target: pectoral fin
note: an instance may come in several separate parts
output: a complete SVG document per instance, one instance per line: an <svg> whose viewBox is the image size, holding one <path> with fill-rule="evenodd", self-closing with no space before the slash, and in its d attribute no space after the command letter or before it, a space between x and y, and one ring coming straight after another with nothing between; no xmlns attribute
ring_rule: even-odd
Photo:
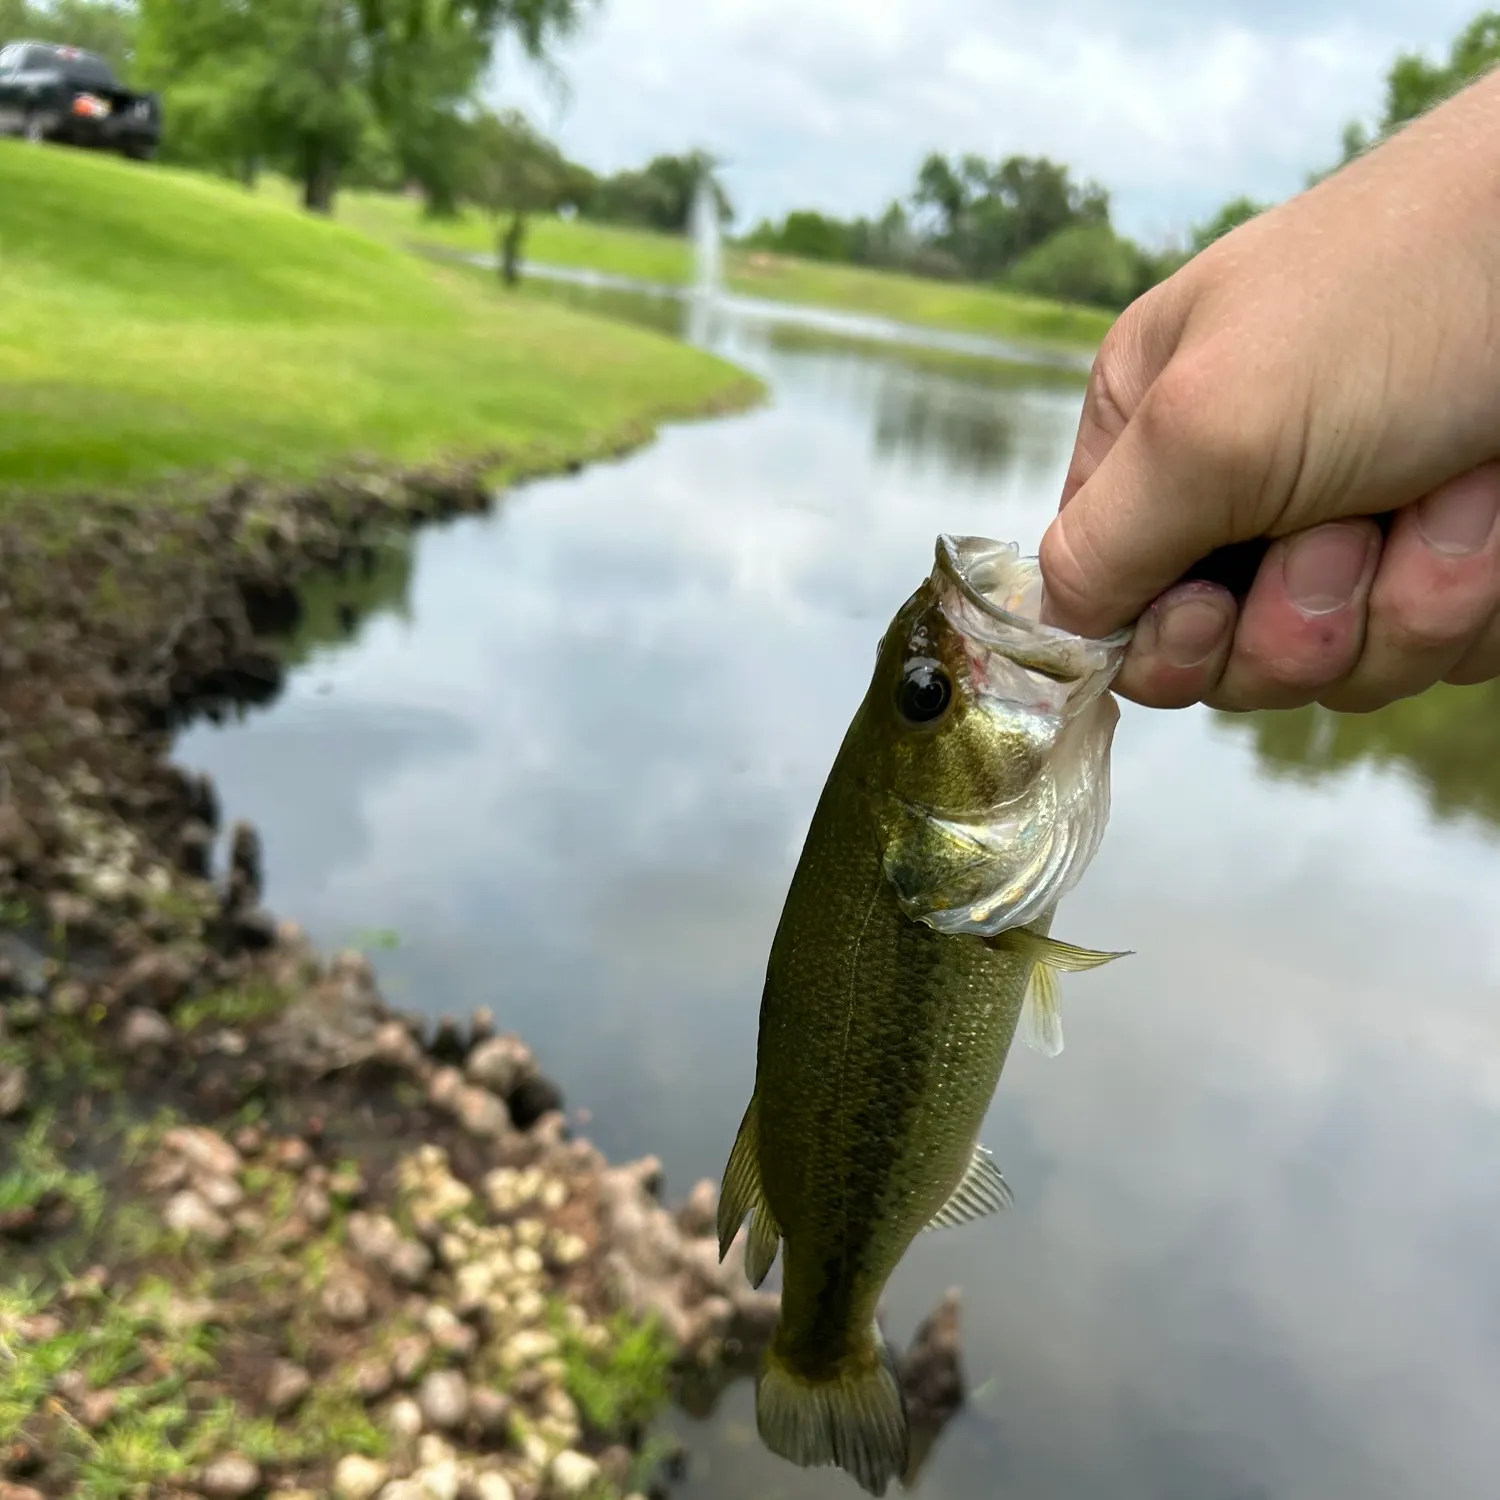
<svg viewBox="0 0 1500 1500"><path fill-rule="evenodd" d="M1034 966L1026 994L1019 1030L1027 1045L1045 1056L1054 1057L1062 1051L1064 1045L1060 1012L1060 991L1056 976L1058 972L1081 972L1098 967L1128 954L1128 950L1116 952L1085 949L1023 928L1014 928L987 940L993 947L1006 949L1033 960Z"/></svg>
<svg viewBox="0 0 1500 1500"><path fill-rule="evenodd" d="M926 1230L959 1226L1013 1205L1014 1194L985 1147L977 1145L964 1176L947 1202L926 1226Z"/></svg>
<svg viewBox="0 0 1500 1500"><path fill-rule="evenodd" d="M750 1220L746 1259L746 1273L751 1285L758 1288L774 1263L780 1244L780 1229L765 1199L758 1163L757 1101L753 1095L746 1111L726 1168L717 1214L720 1261L724 1259L730 1244L747 1216Z"/></svg>

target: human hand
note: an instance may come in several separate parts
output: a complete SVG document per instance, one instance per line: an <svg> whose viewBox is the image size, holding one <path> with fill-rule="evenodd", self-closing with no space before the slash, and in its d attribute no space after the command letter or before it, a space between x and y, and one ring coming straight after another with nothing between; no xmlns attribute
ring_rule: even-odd
<svg viewBox="0 0 1500 1500"><path fill-rule="evenodd" d="M1140 618L1116 691L1151 706L1176 707L1200 701L1233 711L1321 702L1334 710L1367 711L1445 680L1468 683L1500 676L1500 204L1500 77L1492 75L1317 186L1230 233L1124 312L1096 358L1060 509L1040 548L1048 620L1081 633L1100 635ZM1243 601L1216 583L1181 580L1218 548L1259 538L1270 541Z"/></svg>

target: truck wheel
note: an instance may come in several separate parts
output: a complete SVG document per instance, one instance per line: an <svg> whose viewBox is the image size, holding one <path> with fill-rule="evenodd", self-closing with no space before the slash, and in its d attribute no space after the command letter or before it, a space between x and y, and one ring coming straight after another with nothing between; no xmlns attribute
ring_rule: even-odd
<svg viewBox="0 0 1500 1500"><path fill-rule="evenodd" d="M23 134L26 141L33 144L44 144L46 137L41 117L33 112L29 112L24 116L23 127Z"/></svg>
<svg viewBox="0 0 1500 1500"><path fill-rule="evenodd" d="M149 143L131 143L122 146L122 154L130 160L142 162L149 162L153 160L156 154L156 145Z"/></svg>

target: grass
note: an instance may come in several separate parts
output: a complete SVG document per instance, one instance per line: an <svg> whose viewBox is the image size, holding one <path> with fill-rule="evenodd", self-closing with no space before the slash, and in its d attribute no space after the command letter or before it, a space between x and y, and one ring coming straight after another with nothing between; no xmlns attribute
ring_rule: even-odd
<svg viewBox="0 0 1500 1500"><path fill-rule="evenodd" d="M595 1430L613 1437L650 1425L671 1401L672 1346L654 1317L641 1320L620 1312L607 1324L608 1338L601 1349L589 1346L560 1314L552 1318L552 1330L558 1337L565 1368L565 1385L581 1414Z"/></svg>
<svg viewBox="0 0 1500 1500"><path fill-rule="evenodd" d="M520 467L591 456L664 418L748 401L758 388L727 364L668 339L529 299L508 298L490 281L428 264L346 223L320 221L276 200L193 174L140 166L89 153L0 141L0 260L7 294L0 306L0 493L95 487L126 492L178 473L213 474L245 465L268 477L308 476L359 452L402 464L503 450L524 455Z"/></svg>
<svg viewBox="0 0 1500 1500"><path fill-rule="evenodd" d="M1115 318L1105 310L1041 299L980 284L944 282L895 273L727 248L725 278L733 291L794 303L814 305L1060 349L1088 350L1097 346ZM524 255L534 261L683 285L693 278L693 254L687 239L646 231L540 217L531 220ZM470 208L452 220L427 220L418 201L396 195L349 191L341 196L337 210L340 220L394 242L443 245L454 249L494 253L496 232L487 217ZM263 195L278 201L291 201L286 185L272 182L263 188Z"/></svg>

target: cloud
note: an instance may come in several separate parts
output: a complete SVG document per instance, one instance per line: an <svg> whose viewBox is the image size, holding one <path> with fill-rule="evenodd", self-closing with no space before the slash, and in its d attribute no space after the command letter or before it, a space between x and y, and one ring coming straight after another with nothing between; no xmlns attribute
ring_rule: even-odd
<svg viewBox="0 0 1500 1500"><path fill-rule="evenodd" d="M1285 197L1335 155L1343 122L1378 110L1384 72L1398 49L1443 49L1473 13L1470 0L1296 3L1292 0L1165 0L1070 0L1047 8L1010 0L605 0L605 6L560 56L571 94L564 104L508 52L501 56L497 97L529 109L577 156L604 170L638 164L654 153L700 145L720 153L742 223L811 203L845 214L878 209L908 187L925 150L1047 153L1111 188L1121 228L1153 238L1183 227L1235 193Z"/></svg>

